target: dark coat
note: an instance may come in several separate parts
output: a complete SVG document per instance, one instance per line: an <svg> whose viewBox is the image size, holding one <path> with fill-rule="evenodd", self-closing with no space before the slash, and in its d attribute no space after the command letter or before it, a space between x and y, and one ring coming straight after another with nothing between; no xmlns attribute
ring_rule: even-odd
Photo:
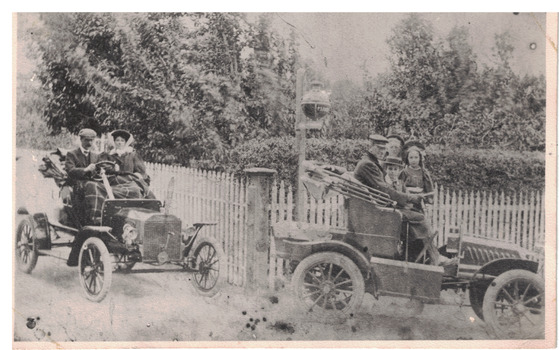
<svg viewBox="0 0 559 350"><path fill-rule="evenodd" d="M426 239L432 234L423 214L403 207L412 202L413 195L394 190L385 180L385 174L376 157L368 151L365 156L359 161L354 172L354 177L361 182L366 185L386 193L390 196L390 198L398 203L398 209L402 214L405 220L409 222L410 226L411 240L420 239Z"/></svg>
<svg viewBox="0 0 559 350"><path fill-rule="evenodd" d="M119 166L119 171L127 173L139 173L144 181L149 181L149 177L146 173L146 168L145 164L137 152L134 149L133 151L124 153L120 156L116 153L112 153L108 155L108 159L115 161Z"/></svg>
<svg viewBox="0 0 559 350"><path fill-rule="evenodd" d="M375 156L368 151L358 163L354 171L354 177L362 183L368 186L381 191L389 195L391 199L397 202L400 207L404 207L409 202L411 197L408 194L394 190L385 180L385 174L379 162Z"/></svg>
<svg viewBox="0 0 559 350"><path fill-rule="evenodd" d="M93 163L97 163L100 159L99 158L99 154L90 151L88 158L84 155L79 147L78 148L68 152L66 156L65 165L65 169L70 179L77 180L89 180L92 174L90 172L86 172L85 169L87 166Z"/></svg>

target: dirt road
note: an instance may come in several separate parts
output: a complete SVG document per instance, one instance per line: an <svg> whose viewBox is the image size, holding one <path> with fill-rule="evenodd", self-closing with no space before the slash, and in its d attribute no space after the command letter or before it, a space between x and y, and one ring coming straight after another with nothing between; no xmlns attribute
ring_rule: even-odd
<svg viewBox="0 0 559 350"><path fill-rule="evenodd" d="M69 248L59 248L51 252L56 256L41 256L34 271L29 275L16 271L14 283L14 340L20 341L62 342L83 341L169 341L330 340L385 340L488 339L482 323L469 307L455 305L426 305L422 308L406 300L387 297L376 300L370 295L366 295L362 308L353 318L341 323L332 323L327 320L313 321L296 307L288 289L258 293L248 293L243 289L227 285L219 294L210 299L198 296L191 286L186 273L147 274L135 273L114 275L111 289L107 298L100 303L89 302L83 297L77 276L77 268L67 267L65 263ZM50 203L54 194L47 185L54 185L51 179L43 180L34 167L35 163L27 153L22 162L18 161L16 203ZM443 302L454 303L460 299L453 293L443 293Z"/></svg>
<svg viewBox="0 0 559 350"><path fill-rule="evenodd" d="M296 308L288 289L261 294L249 293L238 287L226 286L215 298L207 298L197 295L191 286L186 273L144 274L138 273L113 275L113 284L107 298L100 303L89 302L83 296L77 277L77 269L65 266L68 249L60 248L60 258L40 256L37 267L30 276L17 272L15 277L15 341L186 341L289 340L367 340L448 339L488 339L482 324L469 308L455 305L425 305L422 312L415 304L411 307L407 300L387 297L381 297L378 301L367 294L360 312L344 323L331 324L326 321L313 321ZM454 293L443 294L443 300L451 303Z"/></svg>

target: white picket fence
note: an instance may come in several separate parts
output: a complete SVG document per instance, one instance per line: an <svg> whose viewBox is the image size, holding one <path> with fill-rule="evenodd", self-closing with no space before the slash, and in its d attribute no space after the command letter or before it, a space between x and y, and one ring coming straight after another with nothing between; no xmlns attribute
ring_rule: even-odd
<svg viewBox="0 0 559 350"><path fill-rule="evenodd" d="M217 239L221 243L227 258L226 276L229 283L242 286L246 279L246 262L247 241L245 233L247 220L246 187L244 179L237 178L230 174L159 164L147 163L147 172L151 178L151 188L157 198L165 201L166 205L170 205L170 212L181 219L184 227L197 222L212 222L217 224L204 227L201 232ZM169 189L170 179L174 177L174 189Z"/></svg>
<svg viewBox="0 0 559 350"><path fill-rule="evenodd" d="M246 280L247 258L247 238L246 234L247 212L246 180L229 174L158 164L147 163L148 171L152 179L151 186L157 197L168 202L171 197L171 212L179 217L186 224L208 221L218 224L204 228L205 232L221 241L227 258L227 278L230 283L243 286ZM544 195L539 192L521 192L513 196L502 193L491 193L476 191L453 191L440 186L435 188L434 202L429 211L428 219L434 231L439 232L436 240L438 247L445 244L451 227L460 227L464 235L485 238L496 241L516 244L529 251L536 251L543 246L545 225ZM340 195L332 197L326 200L318 201L307 193L305 209L307 223L346 228L347 214L344 209L344 198ZM296 210L293 187L282 182L274 181L271 187L270 219L272 223L283 221L293 221ZM277 276L283 276L286 268L285 262L274 256L273 245L270 251L269 282L271 286ZM168 193L168 184L172 177L176 178L172 197Z"/></svg>

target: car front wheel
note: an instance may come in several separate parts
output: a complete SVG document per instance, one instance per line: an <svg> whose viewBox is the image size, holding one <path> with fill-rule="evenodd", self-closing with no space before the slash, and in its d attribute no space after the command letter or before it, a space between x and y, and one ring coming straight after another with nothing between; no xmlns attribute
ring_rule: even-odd
<svg viewBox="0 0 559 350"><path fill-rule="evenodd" d="M364 280L360 270L352 260L341 254L334 252L323 252L311 255L300 262L294 272L292 282L299 304L305 310L320 318L329 317L347 316L356 311L361 304L364 296Z"/></svg>
<svg viewBox="0 0 559 350"><path fill-rule="evenodd" d="M541 277L529 271L523 270L510 270L500 275L493 280L486 291L483 301L483 313L484 319L491 333L498 338L507 339L524 339L543 338L545 327L545 311L544 283Z"/></svg>
<svg viewBox="0 0 559 350"><path fill-rule="evenodd" d="M79 278L82 289L87 299L96 302L102 301L106 296L110 288L112 280L112 262L111 257L106 246L102 240L96 237L90 237L85 241L80 250L79 257Z"/></svg>

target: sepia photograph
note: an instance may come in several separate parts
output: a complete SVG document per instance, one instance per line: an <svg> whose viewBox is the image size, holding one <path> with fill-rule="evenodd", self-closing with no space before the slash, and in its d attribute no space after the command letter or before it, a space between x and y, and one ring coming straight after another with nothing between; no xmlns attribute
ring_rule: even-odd
<svg viewBox="0 0 559 350"><path fill-rule="evenodd" d="M547 348L556 346L556 221L557 13L516 12L13 12L13 103L12 326L14 349L54 348L345 347Z"/></svg>

